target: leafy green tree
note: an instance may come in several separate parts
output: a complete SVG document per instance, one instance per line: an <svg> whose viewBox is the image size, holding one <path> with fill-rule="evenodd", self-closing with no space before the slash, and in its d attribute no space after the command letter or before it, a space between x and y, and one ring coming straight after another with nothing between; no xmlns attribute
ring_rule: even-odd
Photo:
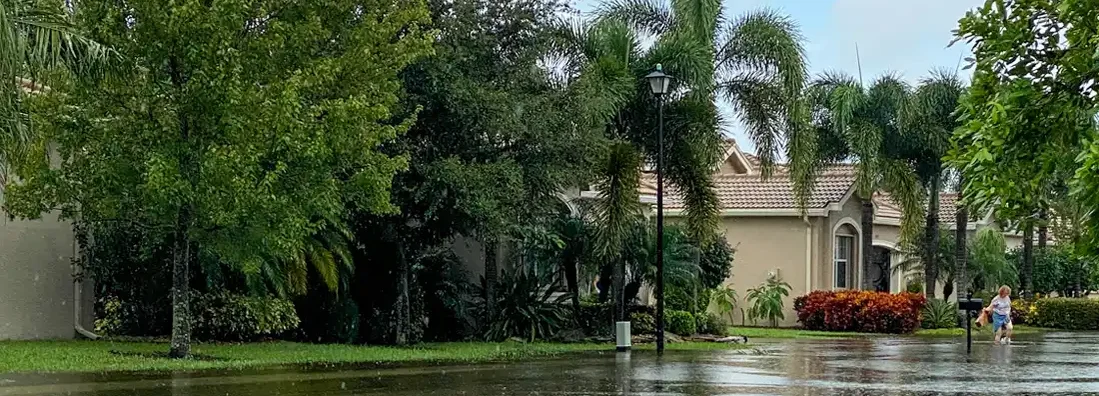
<svg viewBox="0 0 1099 396"><path fill-rule="evenodd" d="M769 321L772 327L778 327L778 321L784 319L783 307L784 305L783 300L788 297L791 286L787 283L783 281L777 276L769 276L767 280L762 284L755 288L749 289L746 296L751 305L747 311L748 319L754 323L759 319L764 319Z"/></svg>
<svg viewBox="0 0 1099 396"><path fill-rule="evenodd" d="M821 149L815 157L819 165L829 161L846 158L854 162L856 174L856 193L862 202L861 215L862 289L888 290L888 283L875 286L869 273L871 263L875 262L873 245L873 195L879 192L887 193L900 204L903 210L901 225L901 241L914 241L922 228L924 208L924 191L910 159L899 155L912 141L903 137L901 115L911 98L910 88L896 76L887 75L877 79L867 88L854 78L845 74L825 73L812 83L806 94L814 114L813 125L821 141L839 141L828 145L818 145ZM934 285L929 283L928 291L933 295Z"/></svg>
<svg viewBox="0 0 1099 396"><path fill-rule="evenodd" d="M1007 259L1006 250L1006 243L1003 233L993 228L985 228L978 231L974 239L969 246L971 252L972 274L968 279L973 290L979 290L992 291L1002 285L1015 285L1018 279L1016 265Z"/></svg>
<svg viewBox="0 0 1099 396"><path fill-rule="evenodd" d="M117 54L84 35L74 24L72 11L64 1L19 0L0 0L0 188L7 184L11 166L16 164L33 149L30 145L35 141L29 122L29 116L23 102L27 92L49 90L46 84L60 71L74 72L84 76L98 75L110 68L113 59Z"/></svg>
<svg viewBox="0 0 1099 396"><path fill-rule="evenodd" d="M576 97L583 98L581 120L604 131L607 138L615 141L602 169L601 181L629 182L619 190L632 192L630 207L636 202L637 178L643 163L655 163L658 151L656 104L643 77L659 64L676 79L676 89L665 98L666 129L664 142L665 176L685 198L687 235L700 240L710 238L717 224L718 203L713 189L712 168L719 161L720 121L715 102L719 97L730 101L741 120L747 124L758 147L765 170L769 172L783 140L791 140L787 146L788 158L796 163L796 173L811 169L799 162L812 152L798 126L808 115L798 99L806 77L801 38L790 19L767 11L753 12L725 23L722 3L705 0L619 0L600 3L594 20L562 26L558 49L563 80ZM629 227L629 216L603 216L618 222L599 222L604 229L601 245L614 247L626 235L620 231ZM616 202L626 204L626 200L606 201L601 211L624 213L634 210L627 207L611 208ZM799 199L804 200L809 190L809 177L799 177ZM651 47L641 43L651 39Z"/></svg>
<svg viewBox="0 0 1099 396"><path fill-rule="evenodd" d="M995 208L998 218L1020 221L1025 232L1030 234L1036 214L1045 208L1043 202L1050 197L1050 182L1058 180L1058 175L1072 175L1065 184L1087 212L1099 205L1096 194L1099 190L1099 150L1095 150L1093 110L1096 106L1094 70L1094 39L1097 26L1094 4L1089 2L1046 0L989 0L960 19L957 37L971 46L974 55L969 66L974 69L970 91L961 105L963 126L954 137L949 159L964 174L963 197L973 209ZM1083 219L1084 239L1093 247L1099 226L1099 217L1090 214ZM1032 290L1031 260L1024 260L1021 276L1023 291ZM1063 161L1066 156L1075 161Z"/></svg>
<svg viewBox="0 0 1099 396"><path fill-rule="evenodd" d="M541 63L549 52L560 2L515 0L501 1L476 0L462 1L431 0L429 4L433 28L438 32L434 55L413 64L402 75L405 92L403 103L409 113L419 109L417 121L398 141L385 147L391 154L408 156L409 169L394 178L394 202L400 214L380 216L365 213L356 232L360 239L373 236L378 228L393 227L394 237L372 248L368 264L376 269L375 276L387 279L411 265L426 250L436 249L458 236L476 238L484 248L486 293L497 295L498 252L521 241L521 229L558 215L559 195L563 188L586 184L595 165L593 160L606 146L599 131L574 121L580 103L557 85ZM359 291L358 300L383 313L408 311L404 290L388 290L398 282L389 282L382 287ZM486 316L495 316L497 298L484 298ZM400 315L402 332L413 327L410 315ZM404 250L404 261L392 254Z"/></svg>
<svg viewBox="0 0 1099 396"><path fill-rule="evenodd" d="M31 218L53 208L88 222L127 222L148 229L154 239L171 246L173 310L171 356L186 357L190 346L189 266L200 257L213 257L250 277L265 277L263 268L270 259L289 266L309 248L305 241L324 225L317 219L341 219L347 207L368 212L390 211L390 182L395 172L407 165L404 158L382 154L376 149L405 131L412 119L392 119L400 85L396 73L430 51L430 40L422 27L427 21L426 7L418 2L377 0L364 2L338 0L289 4L258 0L241 0L216 3L131 1L123 9L108 1L80 1L80 13L92 38L118 51L126 63L115 79L80 79L62 95L48 95L40 122L44 129L34 161L20 174L21 182L10 189L9 210ZM56 144L60 167L49 167L46 141Z"/></svg>

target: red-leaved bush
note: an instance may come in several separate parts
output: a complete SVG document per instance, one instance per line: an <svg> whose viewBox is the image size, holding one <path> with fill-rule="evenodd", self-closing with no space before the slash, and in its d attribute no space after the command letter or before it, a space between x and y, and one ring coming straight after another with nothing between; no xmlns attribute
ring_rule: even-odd
<svg viewBox="0 0 1099 396"><path fill-rule="evenodd" d="M927 299L922 294L910 293L895 294L867 291L848 291L815 291L795 299L794 308L803 327L808 330L849 331L872 333L891 333L898 334L911 333L920 327L920 316Z"/></svg>

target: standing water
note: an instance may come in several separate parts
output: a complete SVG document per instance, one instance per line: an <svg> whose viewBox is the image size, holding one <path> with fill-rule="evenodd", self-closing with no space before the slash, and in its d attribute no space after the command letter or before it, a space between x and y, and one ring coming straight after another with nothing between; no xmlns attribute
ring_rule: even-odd
<svg viewBox="0 0 1099 396"><path fill-rule="evenodd" d="M742 350L695 352L670 352L661 358L648 351L581 355L568 358L520 363L376 370L306 371L271 370L241 373L172 373L117 376L0 376L0 396L49 394L78 395L406 395L871 395L1031 394L1054 395L1099 394L1099 334L1052 333L1018 341L1012 346L995 346L986 340L975 343L971 354L966 356L964 339L896 338L822 339L789 340L759 343L762 353L747 353Z"/></svg>

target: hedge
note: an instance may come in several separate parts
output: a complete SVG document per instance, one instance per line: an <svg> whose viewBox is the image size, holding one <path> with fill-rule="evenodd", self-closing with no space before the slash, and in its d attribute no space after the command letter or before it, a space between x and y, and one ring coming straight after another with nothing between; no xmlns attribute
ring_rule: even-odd
<svg viewBox="0 0 1099 396"><path fill-rule="evenodd" d="M222 292L206 294L193 292L190 299L192 315L192 328L195 339L211 341L250 341L268 338L278 338L297 328L301 322L292 303L288 300L271 297L249 297ZM124 316L132 310L127 304L116 299L110 299L105 304L104 317L96 321L96 330L111 335L125 335L125 329L121 327L125 320Z"/></svg>
<svg viewBox="0 0 1099 396"><path fill-rule="evenodd" d="M693 314L686 311L669 310L665 312L665 318L664 318L666 329L669 332L679 335L687 336L695 334L697 331L697 324Z"/></svg>
<svg viewBox="0 0 1099 396"><path fill-rule="evenodd" d="M1087 299L1065 298L1045 298L1034 301L1034 309L1027 319L1033 325L1040 327L1074 330L1099 330L1099 301Z"/></svg>
<svg viewBox="0 0 1099 396"><path fill-rule="evenodd" d="M803 296L797 297L794 302L794 308L803 327L809 330L844 331L903 334L913 332L920 327L921 312L927 301L923 295L912 293L891 294L882 292L860 291L815 291Z"/></svg>

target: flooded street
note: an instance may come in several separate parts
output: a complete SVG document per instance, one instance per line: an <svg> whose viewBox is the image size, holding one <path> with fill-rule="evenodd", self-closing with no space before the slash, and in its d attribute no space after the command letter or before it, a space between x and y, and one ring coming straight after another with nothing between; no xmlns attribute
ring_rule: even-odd
<svg viewBox="0 0 1099 396"><path fill-rule="evenodd" d="M377 370L303 371L270 370L238 373L169 373L121 376L85 375L0 375L0 395L162 395L183 396L232 395L704 395L907 395L994 394L1099 395L1099 334L1054 333L1022 339L1010 347L992 346L986 339L974 345L972 354L966 357L964 339L903 338L868 338L864 339L753 341L764 354L739 351L671 352L660 358L650 351L637 351L630 354L590 354L561 359L521 363Z"/></svg>

